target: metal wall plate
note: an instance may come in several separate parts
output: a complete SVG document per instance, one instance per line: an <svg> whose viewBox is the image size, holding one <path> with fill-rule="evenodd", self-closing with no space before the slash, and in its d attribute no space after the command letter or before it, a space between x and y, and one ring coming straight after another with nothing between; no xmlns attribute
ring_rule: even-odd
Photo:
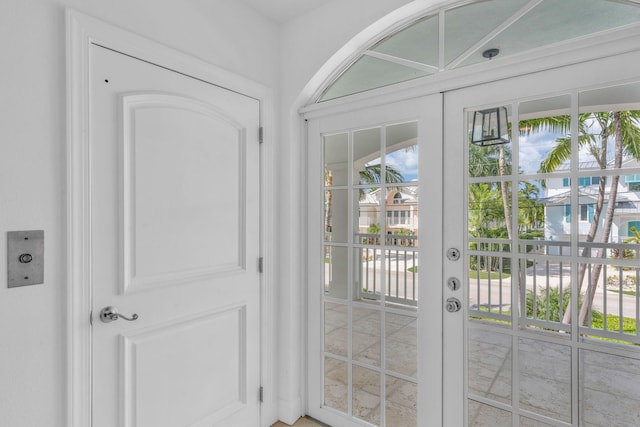
<svg viewBox="0 0 640 427"><path fill-rule="evenodd" d="M44 230L31 230L29 231L13 231L7 233L7 257L8 287L11 288L44 283Z"/></svg>

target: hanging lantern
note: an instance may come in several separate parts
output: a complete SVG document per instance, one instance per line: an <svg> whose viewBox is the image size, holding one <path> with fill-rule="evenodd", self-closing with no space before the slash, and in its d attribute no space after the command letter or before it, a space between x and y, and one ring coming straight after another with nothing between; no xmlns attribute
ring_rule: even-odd
<svg viewBox="0 0 640 427"><path fill-rule="evenodd" d="M506 106L493 108L474 112L472 132L472 143L479 146L488 146L505 144L510 142L509 136L507 112Z"/></svg>

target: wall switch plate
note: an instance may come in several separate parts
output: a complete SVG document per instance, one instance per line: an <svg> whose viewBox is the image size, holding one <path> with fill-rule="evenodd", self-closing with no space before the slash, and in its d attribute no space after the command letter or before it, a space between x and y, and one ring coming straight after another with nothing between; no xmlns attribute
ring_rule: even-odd
<svg viewBox="0 0 640 427"><path fill-rule="evenodd" d="M13 231L7 233L7 248L8 262L7 266L8 276L8 287L11 288L44 283L44 230L30 230L28 231Z"/></svg>

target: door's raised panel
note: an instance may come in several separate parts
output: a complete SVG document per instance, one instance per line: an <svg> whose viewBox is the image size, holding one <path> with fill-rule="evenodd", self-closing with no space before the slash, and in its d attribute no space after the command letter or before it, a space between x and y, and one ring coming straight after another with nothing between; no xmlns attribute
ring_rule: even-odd
<svg viewBox="0 0 640 427"><path fill-rule="evenodd" d="M124 291L132 291L162 285L179 283L244 268L245 209L242 202L245 198L245 132L243 128L219 113L212 107L197 100L166 94L137 94L122 97L123 141L122 159Z"/></svg>
<svg viewBox="0 0 640 427"><path fill-rule="evenodd" d="M142 427L146 426L163 427L212 425L243 408L246 404L246 305L156 327L140 333L123 336L123 372L125 423L126 427Z"/></svg>

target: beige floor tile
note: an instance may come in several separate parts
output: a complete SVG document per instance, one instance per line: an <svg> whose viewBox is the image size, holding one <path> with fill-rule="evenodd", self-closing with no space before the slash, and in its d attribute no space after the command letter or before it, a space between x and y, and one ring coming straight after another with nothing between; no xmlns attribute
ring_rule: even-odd
<svg viewBox="0 0 640 427"><path fill-rule="evenodd" d="M302 417L291 427L331 427L326 424L318 422L310 418L306 417ZM279 422L275 424L271 427L290 427L289 425L282 422Z"/></svg>

